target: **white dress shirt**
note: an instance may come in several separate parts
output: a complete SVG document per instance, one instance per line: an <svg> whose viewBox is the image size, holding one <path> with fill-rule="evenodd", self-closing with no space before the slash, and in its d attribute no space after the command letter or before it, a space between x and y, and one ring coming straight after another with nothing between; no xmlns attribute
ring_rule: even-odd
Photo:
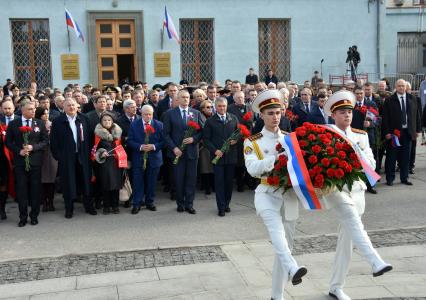
<svg viewBox="0 0 426 300"><path fill-rule="evenodd" d="M66 115L71 129L73 134L73 136L76 146L76 152L78 152L78 146L77 137L78 139L77 132L76 119L76 115L73 117L68 116L70 115Z"/></svg>
<svg viewBox="0 0 426 300"><path fill-rule="evenodd" d="M401 127L405 129L408 128L408 124L407 107L407 102L406 93L405 93L402 95L397 93L397 96L400 104L401 110L401 114L402 112L402 104L401 97L403 97L405 105L406 117L406 124Z"/></svg>
<svg viewBox="0 0 426 300"><path fill-rule="evenodd" d="M32 119L26 119L26 118L22 116L22 122L23 126L27 126L27 120L29 120L29 122L28 126L31 127L32 125Z"/></svg>

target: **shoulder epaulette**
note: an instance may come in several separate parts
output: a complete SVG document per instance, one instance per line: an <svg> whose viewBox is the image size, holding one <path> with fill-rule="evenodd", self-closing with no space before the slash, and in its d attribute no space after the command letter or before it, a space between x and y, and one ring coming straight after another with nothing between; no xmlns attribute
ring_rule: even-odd
<svg viewBox="0 0 426 300"><path fill-rule="evenodd" d="M282 130L281 131L282 134L286 135L291 134L289 132Z"/></svg>
<svg viewBox="0 0 426 300"><path fill-rule="evenodd" d="M366 131L354 128L352 128L352 131L356 133L364 134L368 134L367 133Z"/></svg>
<svg viewBox="0 0 426 300"><path fill-rule="evenodd" d="M251 141L253 141L258 139L262 137L263 136L261 132L258 133L247 138Z"/></svg>

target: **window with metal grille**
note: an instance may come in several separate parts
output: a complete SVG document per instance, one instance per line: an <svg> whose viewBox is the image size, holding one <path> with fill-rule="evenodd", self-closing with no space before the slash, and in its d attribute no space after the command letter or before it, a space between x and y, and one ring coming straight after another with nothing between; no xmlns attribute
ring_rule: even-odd
<svg viewBox="0 0 426 300"><path fill-rule="evenodd" d="M213 20L197 19L180 19L180 26L181 48L181 79L185 79L192 84L196 84L202 81L210 83L214 80L214 34Z"/></svg>
<svg viewBox="0 0 426 300"><path fill-rule="evenodd" d="M269 20L259 19L258 24L259 61L259 73L261 81L266 76L268 69L271 69L280 81L285 81L290 80L290 54L291 49L290 44L290 20L286 19L279 19Z"/></svg>
<svg viewBox="0 0 426 300"><path fill-rule="evenodd" d="M22 88L29 88L31 82L36 82L39 88L52 87L51 68L51 59L49 33L49 24L48 20L43 19L25 20L10 20L11 24L11 28L13 55L14 71L15 82Z"/></svg>

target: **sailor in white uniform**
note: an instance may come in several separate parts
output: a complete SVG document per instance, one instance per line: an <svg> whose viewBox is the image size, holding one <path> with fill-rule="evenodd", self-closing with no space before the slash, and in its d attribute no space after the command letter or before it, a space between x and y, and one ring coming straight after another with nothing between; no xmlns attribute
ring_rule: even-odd
<svg viewBox="0 0 426 300"><path fill-rule="evenodd" d="M284 194L282 188L268 184L266 178L266 174L272 170L277 159L278 153L275 146L282 140L285 133L280 131L279 126L283 101L281 93L276 90L266 90L258 95L253 102L252 108L255 113L259 113L265 124L261 132L246 139L244 143L244 151L246 167L251 176L261 178L261 182L255 192L255 205L257 214L262 218L270 236L275 252L275 258L272 277L272 299L277 300L283 300L283 289L287 281L291 280L294 286L302 282L302 277L307 273L307 269L303 266L299 266L293 257L286 236L291 241L290 246L292 246L296 221L298 217L298 200L292 189ZM281 211L282 206L284 211L282 216Z"/></svg>
<svg viewBox="0 0 426 300"><path fill-rule="evenodd" d="M386 272L392 270L392 266L384 262L371 243L362 223L361 218L365 208L365 191L367 187L363 181L356 181L353 185L351 192L346 185L341 192L337 191L322 198L328 208L329 207L333 209L339 221L339 230L332 278L331 278L329 295L334 298L341 300L347 300L351 298L343 292L343 288L348 271L354 245L366 261L371 265L373 272L373 276L379 276ZM355 105L355 97L353 93L348 91L339 91L331 96L323 107L326 114L334 119L336 125L331 125L333 129L340 133L347 138L357 147L362 151L367 162L374 170L375 166L374 156L370 147L367 133L361 130L354 129L350 127L352 120L352 112Z"/></svg>

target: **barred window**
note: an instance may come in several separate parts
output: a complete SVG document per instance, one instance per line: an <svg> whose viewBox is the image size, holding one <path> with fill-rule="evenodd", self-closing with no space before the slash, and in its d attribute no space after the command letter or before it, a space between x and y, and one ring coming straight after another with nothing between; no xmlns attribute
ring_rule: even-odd
<svg viewBox="0 0 426 300"><path fill-rule="evenodd" d="M181 48L181 79L185 79L192 84L196 84L201 81L205 81L211 83L214 79L214 33L213 20L185 19L180 19L180 26Z"/></svg>
<svg viewBox="0 0 426 300"><path fill-rule="evenodd" d="M49 21L44 19L36 19L34 20L11 20L11 28L13 57L15 82L22 88L29 88L32 81L36 82L39 88L52 87L51 68L51 58L49 32Z"/></svg>
<svg viewBox="0 0 426 300"><path fill-rule="evenodd" d="M290 53L290 20L286 19L277 19L269 20L259 19L258 24L259 61L259 70L260 80L262 80L266 74L268 69L271 69L280 81L286 81L290 80Z"/></svg>

